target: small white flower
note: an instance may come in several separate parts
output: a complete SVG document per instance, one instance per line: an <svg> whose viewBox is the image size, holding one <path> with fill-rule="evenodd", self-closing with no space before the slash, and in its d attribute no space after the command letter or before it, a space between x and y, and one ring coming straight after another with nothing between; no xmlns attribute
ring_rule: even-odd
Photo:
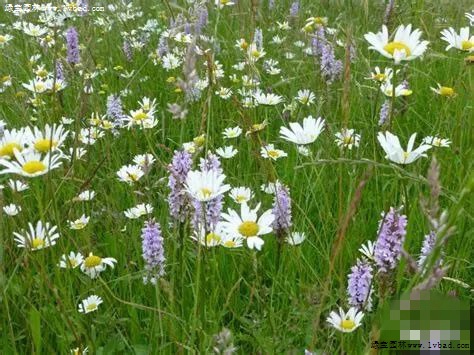
<svg viewBox="0 0 474 355"><path fill-rule="evenodd" d="M58 265L60 268L71 268L73 269L77 267L82 263L84 259L83 255L79 252L75 253L76 252L72 251L68 254L70 255L63 254L60 259L60 261Z"/></svg>
<svg viewBox="0 0 474 355"><path fill-rule="evenodd" d="M133 159L133 162L141 167L142 169L147 170L151 167L156 160L152 154L147 153L147 154L136 155Z"/></svg>
<svg viewBox="0 0 474 355"><path fill-rule="evenodd" d="M307 157L311 155L311 151L310 150L307 146L300 145L296 147L298 148L297 149L298 153L302 155Z"/></svg>
<svg viewBox="0 0 474 355"><path fill-rule="evenodd" d="M91 201L95 196L95 191L89 190L85 190L79 194L75 199L77 201Z"/></svg>
<svg viewBox="0 0 474 355"><path fill-rule="evenodd" d="M242 133L242 129L238 126L234 127L232 127L226 128L222 134L223 134L224 138L230 139L231 138L235 138L239 137Z"/></svg>
<svg viewBox="0 0 474 355"><path fill-rule="evenodd" d="M336 139L335 141L338 146L342 148L346 148L350 150L354 147L359 147L360 137L360 135L356 133L354 129L348 129L344 128L339 132L335 133Z"/></svg>
<svg viewBox="0 0 474 355"><path fill-rule="evenodd" d="M143 203L144 204L139 204L131 208L127 209L124 213L127 218L132 219L136 219L148 214L151 214L153 211L153 207L152 205Z"/></svg>
<svg viewBox="0 0 474 355"><path fill-rule="evenodd" d="M235 156L238 152L237 148L236 150L232 145L230 146L225 146L217 149L216 152L217 154L223 158L228 159L229 159Z"/></svg>
<svg viewBox="0 0 474 355"><path fill-rule="evenodd" d="M89 254L80 265L82 271L91 278L94 279L109 266L109 267L114 268L116 262L118 261L115 259L110 257L104 258L97 256L92 254L94 253L89 253Z"/></svg>
<svg viewBox="0 0 474 355"><path fill-rule="evenodd" d="M424 138L423 137L422 144L426 144L437 147L449 147L451 143L452 142L448 139L441 138L434 136L428 136Z"/></svg>
<svg viewBox="0 0 474 355"><path fill-rule="evenodd" d="M14 232L15 240L19 248L25 248L30 249L34 251L46 248L47 247L55 245L57 239L61 236L57 232L57 226L53 226L48 223L43 224L41 221L38 221L35 227L32 223L28 223L29 231L22 230L21 232L22 234Z"/></svg>
<svg viewBox="0 0 474 355"><path fill-rule="evenodd" d="M265 192L267 194L271 194L271 195L275 194L277 187L281 186L281 182L277 180L276 182L270 182L267 184L262 184L261 187L261 191Z"/></svg>
<svg viewBox="0 0 474 355"><path fill-rule="evenodd" d="M231 189L229 195L235 202L240 204L245 203L246 203L251 199L253 198L253 193L250 188L246 187L236 187Z"/></svg>
<svg viewBox="0 0 474 355"><path fill-rule="evenodd" d="M275 148L273 144L270 144L263 147L262 147L260 152L262 157L268 159L276 160L280 158L288 156L287 155L287 153L281 150Z"/></svg>
<svg viewBox="0 0 474 355"><path fill-rule="evenodd" d="M286 242L291 245L299 245L299 244L303 243L306 238L306 237L305 233L296 232L292 232L289 236L286 237Z"/></svg>
<svg viewBox="0 0 474 355"><path fill-rule="evenodd" d="M465 27L460 29L459 35L451 26L449 29L445 29L441 32L442 36L441 39L449 44L445 49L447 51L452 48L455 48L462 51L474 52L474 35L470 37L469 34L469 27Z"/></svg>
<svg viewBox="0 0 474 355"><path fill-rule="evenodd" d="M359 249L359 250L362 254L370 260L372 260L374 259L374 255L375 243L371 241L367 241L364 245L363 243Z"/></svg>
<svg viewBox="0 0 474 355"><path fill-rule="evenodd" d="M215 92L215 94L219 96L220 98L224 99L228 99L230 98L232 94L232 90L229 88L221 87L220 89Z"/></svg>
<svg viewBox="0 0 474 355"><path fill-rule="evenodd" d="M422 144L417 148L413 150L414 145L416 137L416 132L411 136L408 143L407 149L405 151L401 146L398 137L387 131L385 133L379 132L378 137L377 136L379 142L386 154L386 158L393 162L400 164L409 164L417 160L422 157L426 157L426 154L423 153L430 149L432 145Z"/></svg>
<svg viewBox="0 0 474 355"><path fill-rule="evenodd" d="M102 298L96 295L92 295L81 301L80 305L79 303L78 312L86 314L97 310L99 305L103 303L103 302Z"/></svg>
<svg viewBox="0 0 474 355"><path fill-rule="evenodd" d="M356 308L351 307L347 313L344 312L342 308L339 308L339 314L334 311L332 311L326 321L331 324L334 328L342 332L347 333L352 332L361 325L361 321L364 315L362 312L358 312Z"/></svg>
<svg viewBox="0 0 474 355"><path fill-rule="evenodd" d="M199 201L204 202L209 201L226 192L230 189L230 185L223 184L226 176L215 171L211 170L212 171L189 171L186 180L185 186L186 190L191 196Z"/></svg>
<svg viewBox="0 0 474 355"><path fill-rule="evenodd" d="M125 182L131 185L135 183L140 180L141 177L143 177L144 173L141 167L137 165L126 165L121 168L117 173L118 177L120 181Z"/></svg>
<svg viewBox="0 0 474 355"><path fill-rule="evenodd" d="M69 228L73 230L80 230L86 227L89 222L90 218L91 217L87 217L83 214L80 218L74 221L68 221L69 225Z"/></svg>
<svg viewBox="0 0 474 355"><path fill-rule="evenodd" d="M267 105L271 106L276 105L284 101L282 96L276 95L277 94L268 93L266 94L261 91L256 91L253 96L256 101L259 105Z"/></svg>
<svg viewBox="0 0 474 355"><path fill-rule="evenodd" d="M280 137L286 140L299 145L304 145L312 143L316 140L324 129L325 125L325 120L320 117L316 120L311 115L303 119L303 125L296 122L290 122L289 125L291 129L284 127L280 127Z"/></svg>
<svg viewBox="0 0 474 355"><path fill-rule="evenodd" d="M298 100L301 104L306 105L308 105L313 104L316 98L314 94L314 93L307 89L303 90L299 90L297 94L296 100Z"/></svg>
<svg viewBox="0 0 474 355"><path fill-rule="evenodd" d="M23 181L10 179L9 178L8 185L10 188L12 190L16 192L21 192L26 190L29 189L29 185L26 183L21 182Z"/></svg>
<svg viewBox="0 0 474 355"><path fill-rule="evenodd" d="M15 216L21 211L21 207L16 205L13 203L3 207L4 212L8 215L11 216Z"/></svg>

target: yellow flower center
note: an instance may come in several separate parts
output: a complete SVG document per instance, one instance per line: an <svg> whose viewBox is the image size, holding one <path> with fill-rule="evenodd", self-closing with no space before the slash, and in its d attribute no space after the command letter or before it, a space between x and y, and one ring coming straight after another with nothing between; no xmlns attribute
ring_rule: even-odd
<svg viewBox="0 0 474 355"><path fill-rule="evenodd" d="M259 51L255 49L256 50L252 50L251 53L251 55L255 58L261 57L259 56L261 55L260 51Z"/></svg>
<svg viewBox="0 0 474 355"><path fill-rule="evenodd" d="M232 240L227 240L223 245L226 247L231 248L235 247L236 245L236 243Z"/></svg>
<svg viewBox="0 0 474 355"><path fill-rule="evenodd" d="M343 143L347 145L351 144L353 141L353 137L351 136L347 136L343 138Z"/></svg>
<svg viewBox="0 0 474 355"><path fill-rule="evenodd" d="M212 232L206 236L206 241L207 245L213 244L213 242L217 243L218 245L221 241L221 237L217 234Z"/></svg>
<svg viewBox="0 0 474 355"><path fill-rule="evenodd" d="M89 255L91 256L86 257L84 261L84 265L88 268L92 268L97 266L101 264L102 258L99 257L94 255Z"/></svg>
<svg viewBox="0 0 474 355"><path fill-rule="evenodd" d="M97 304L95 303L91 303L86 306L86 310L90 312L91 311L95 310L97 308Z"/></svg>
<svg viewBox="0 0 474 355"><path fill-rule="evenodd" d="M144 112L139 112L135 114L133 118L138 121L142 121L147 118L147 114Z"/></svg>
<svg viewBox="0 0 474 355"><path fill-rule="evenodd" d="M405 44L401 42L390 42L382 48L393 56L395 52L395 50L401 51L405 51L406 56L410 56L411 52L408 46Z"/></svg>
<svg viewBox="0 0 474 355"><path fill-rule="evenodd" d="M201 193L204 198L209 198L211 196L212 192L210 189L206 188L201 188Z"/></svg>
<svg viewBox="0 0 474 355"><path fill-rule="evenodd" d="M37 71L36 70L36 75L39 77L44 78L48 75L48 71L44 70L46 69L41 69Z"/></svg>
<svg viewBox="0 0 474 355"><path fill-rule="evenodd" d="M202 146L205 142L205 136L203 135L200 136L195 138L194 137L193 142L198 146Z"/></svg>
<svg viewBox="0 0 474 355"><path fill-rule="evenodd" d="M138 175L134 173L128 173L130 179L135 182L138 181Z"/></svg>
<svg viewBox="0 0 474 355"><path fill-rule="evenodd" d="M8 156L11 158L13 158L14 154L14 149L16 149L19 151L23 150L22 149L21 146L17 143L13 142L3 145L0 149L0 156Z"/></svg>
<svg viewBox="0 0 474 355"><path fill-rule="evenodd" d="M474 47L474 42L468 41L463 41L462 40L461 45L462 50L468 51L469 50L473 47Z"/></svg>
<svg viewBox="0 0 474 355"><path fill-rule="evenodd" d="M403 154L403 160L406 161L407 160L409 156L409 152L404 151Z"/></svg>
<svg viewBox="0 0 474 355"><path fill-rule="evenodd" d="M29 174L33 174L44 171L47 169L45 164L42 162L38 160L34 160L27 162L23 165L22 170L25 172Z"/></svg>
<svg viewBox="0 0 474 355"><path fill-rule="evenodd" d="M355 322L352 320L346 319L342 321L341 320L340 327L346 330L352 330L355 326Z"/></svg>
<svg viewBox="0 0 474 355"><path fill-rule="evenodd" d="M6 37L2 35L0 35L0 43L6 43Z"/></svg>
<svg viewBox="0 0 474 355"><path fill-rule="evenodd" d="M441 144L441 139L439 138L435 138L432 143L434 146L438 146L438 148Z"/></svg>
<svg viewBox="0 0 474 355"><path fill-rule="evenodd" d="M236 198L236 201L239 203L246 201L246 196L242 195L238 195Z"/></svg>
<svg viewBox="0 0 474 355"><path fill-rule="evenodd" d="M73 258L68 258L68 261L71 268L73 268L77 266L77 261Z"/></svg>
<svg viewBox="0 0 474 355"><path fill-rule="evenodd" d="M268 156L270 156L272 158L277 158L281 155L275 150L271 150L267 151Z"/></svg>
<svg viewBox="0 0 474 355"><path fill-rule="evenodd" d="M245 40L240 43L240 47L245 50L246 49L248 48L248 44Z"/></svg>
<svg viewBox="0 0 474 355"><path fill-rule="evenodd" d="M44 83L40 82L34 84L34 91L39 92L43 91L45 88L45 87Z"/></svg>
<svg viewBox="0 0 474 355"><path fill-rule="evenodd" d="M445 87L443 86L439 88L439 94L442 96L450 97L454 96L455 93L453 88L449 87Z"/></svg>
<svg viewBox="0 0 474 355"><path fill-rule="evenodd" d="M230 0L220 0L220 3L223 5L227 5L228 4Z"/></svg>
<svg viewBox="0 0 474 355"><path fill-rule="evenodd" d="M249 237L256 236L259 230L259 227L257 223L252 221L244 221L238 228L239 233L244 236Z"/></svg>
<svg viewBox="0 0 474 355"><path fill-rule="evenodd" d="M8 75L4 76L0 79L0 81L3 83L5 83L11 80L11 77Z"/></svg>
<svg viewBox="0 0 474 355"><path fill-rule="evenodd" d="M31 240L31 244L32 248L36 249L41 248L44 246L44 240L39 238L35 238Z"/></svg>
<svg viewBox="0 0 474 355"><path fill-rule="evenodd" d="M52 147L56 147L57 146L57 142L53 140L47 139L39 139L39 140L35 142L34 146L37 151L44 153L49 151Z"/></svg>
<svg viewBox="0 0 474 355"><path fill-rule="evenodd" d="M386 75L382 73L378 73L380 74L375 74L373 77L373 79L380 82L385 80L386 79Z"/></svg>

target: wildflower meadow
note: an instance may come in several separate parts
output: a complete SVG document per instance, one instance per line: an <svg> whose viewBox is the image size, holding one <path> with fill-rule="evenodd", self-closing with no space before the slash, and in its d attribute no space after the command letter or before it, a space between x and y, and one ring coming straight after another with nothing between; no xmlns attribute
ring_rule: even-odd
<svg viewBox="0 0 474 355"><path fill-rule="evenodd" d="M423 347L446 342L469 353L470 342L462 344L462 337L444 338L441 331L424 333L410 325L407 338L384 338L385 312L397 299L435 293L452 305L472 300L473 281L474 5L470 0L100 0L15 2L3 1L0 17L0 354L366 354L389 353L415 343Z"/></svg>

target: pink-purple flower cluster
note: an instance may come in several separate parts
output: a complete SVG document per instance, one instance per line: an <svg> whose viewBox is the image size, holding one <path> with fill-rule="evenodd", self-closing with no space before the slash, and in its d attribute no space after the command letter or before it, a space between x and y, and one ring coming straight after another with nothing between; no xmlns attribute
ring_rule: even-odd
<svg viewBox="0 0 474 355"><path fill-rule="evenodd" d="M164 253L163 237L162 237L160 225L154 221L145 222L142 232L142 255L145 262L145 269L147 274L143 279L144 283L149 283L156 284L157 279L158 279L165 274L165 263L166 259Z"/></svg>
<svg viewBox="0 0 474 355"><path fill-rule="evenodd" d="M373 269L369 261L365 259L358 259L355 265L351 268L351 272L348 276L348 285L347 292L349 297L348 301L351 306L358 307L360 310L364 309L370 311L372 306L372 302L371 297L372 291Z"/></svg>
<svg viewBox="0 0 474 355"><path fill-rule="evenodd" d="M288 188L282 184L276 184L275 196L274 199L272 212L275 217L274 221L272 226L276 233L287 233L292 225L292 220L291 199Z"/></svg>
<svg viewBox="0 0 474 355"><path fill-rule="evenodd" d="M189 210L187 195L184 189L184 186L188 172L191 170L192 162L191 154L185 151L176 150L174 154L172 161L168 168L170 173L169 178L168 186L171 190L168 196L168 203L171 217L180 222L184 222Z"/></svg>
<svg viewBox="0 0 474 355"><path fill-rule="evenodd" d="M67 62L73 64L77 64L80 62L79 45L79 41L78 34L77 30L73 27L70 27L66 32L66 40L67 58Z"/></svg>

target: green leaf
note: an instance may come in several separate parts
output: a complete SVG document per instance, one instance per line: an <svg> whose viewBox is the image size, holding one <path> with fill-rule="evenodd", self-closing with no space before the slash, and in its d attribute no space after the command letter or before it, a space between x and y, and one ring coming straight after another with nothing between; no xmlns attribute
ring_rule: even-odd
<svg viewBox="0 0 474 355"><path fill-rule="evenodd" d="M31 331L33 341L36 355L37 354L41 354L41 347L42 343L41 332L41 317L40 313L37 309L33 307L30 311L29 314L29 324Z"/></svg>

